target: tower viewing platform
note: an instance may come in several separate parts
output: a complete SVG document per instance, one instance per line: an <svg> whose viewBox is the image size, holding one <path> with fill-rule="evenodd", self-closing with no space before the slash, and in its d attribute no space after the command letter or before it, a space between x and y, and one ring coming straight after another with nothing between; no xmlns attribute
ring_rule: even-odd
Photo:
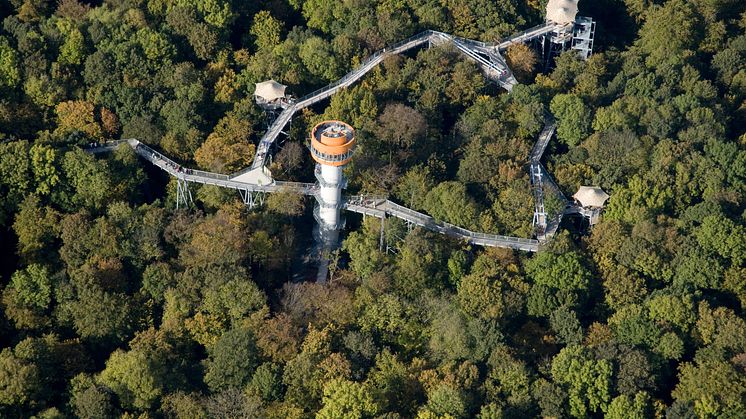
<svg viewBox="0 0 746 419"><path fill-rule="evenodd" d="M313 158L318 164L336 167L344 166L350 161L355 147L354 129L349 125L340 121L326 121L316 125L312 130L311 135L311 150Z"/></svg>

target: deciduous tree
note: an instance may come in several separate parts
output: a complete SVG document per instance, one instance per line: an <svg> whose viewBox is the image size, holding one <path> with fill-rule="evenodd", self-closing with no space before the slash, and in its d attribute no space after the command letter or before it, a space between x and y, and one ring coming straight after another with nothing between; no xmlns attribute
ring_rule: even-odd
<svg viewBox="0 0 746 419"><path fill-rule="evenodd" d="M550 104L550 110L554 114L558 121L557 132L558 138L564 141L570 146L575 146L589 134L592 120L591 111L579 96L571 94L559 94L554 97Z"/></svg>

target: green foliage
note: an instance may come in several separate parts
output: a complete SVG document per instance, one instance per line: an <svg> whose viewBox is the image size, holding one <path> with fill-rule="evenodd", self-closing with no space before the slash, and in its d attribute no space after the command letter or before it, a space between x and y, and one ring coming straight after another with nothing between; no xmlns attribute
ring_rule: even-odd
<svg viewBox="0 0 746 419"><path fill-rule="evenodd" d="M352 232L345 240L343 244L343 248L350 256L350 265L353 271L359 276L364 278L379 270L384 260L384 255L380 253L378 247L379 243L375 236L369 233Z"/></svg>
<svg viewBox="0 0 746 419"><path fill-rule="evenodd" d="M566 414L567 409L565 406L567 403L567 393L562 386L548 381L544 379L538 379L533 384L532 393L537 401L543 416L558 417Z"/></svg>
<svg viewBox="0 0 746 419"><path fill-rule="evenodd" d="M334 379L324 386L324 395L322 401L323 406L316 415L317 418L322 418L326 419L339 418L349 419L365 417L371 417L377 414L378 409L370 393L363 384L345 380Z"/></svg>
<svg viewBox="0 0 746 419"><path fill-rule="evenodd" d="M696 47L696 43L700 40L702 35L701 31L702 27L700 17L691 4L682 0L667 2L664 6L652 9L647 15L645 23L641 29L637 46L649 55L648 62L654 65L665 63L670 60L681 60L677 56L685 57L691 54Z"/></svg>
<svg viewBox="0 0 746 419"><path fill-rule="evenodd" d="M168 264L162 263L157 263L148 265L143 273L142 286L142 290L148 295L156 301L161 302L163 301L165 292L168 288L173 286L175 282L171 271Z"/></svg>
<svg viewBox="0 0 746 419"><path fill-rule="evenodd" d="M0 37L0 86L7 88L16 88L21 80L21 74L19 69L17 52L13 49L5 37Z"/></svg>
<svg viewBox="0 0 746 419"><path fill-rule="evenodd" d="M662 324L675 326L683 331L687 331L696 322L695 306L691 296L686 296L680 297L672 295L657 295L648 300L647 304L650 318Z"/></svg>
<svg viewBox="0 0 746 419"><path fill-rule="evenodd" d="M429 345L431 351L441 359L455 361L465 359L471 358L471 346L470 337L466 325L467 320L463 314L453 309L453 307L445 304L436 314L432 322L430 335L431 337Z"/></svg>
<svg viewBox="0 0 746 419"><path fill-rule="evenodd" d="M737 372L730 363L719 361L706 361L702 362L681 364L679 374L680 380L672 394L678 400L693 403L695 412L701 417L716 416L730 412L743 412L746 408L743 404L743 396L746 389L746 382L742 374Z"/></svg>
<svg viewBox="0 0 746 419"><path fill-rule="evenodd" d="M241 388L249 382L258 364L258 352L253 334L249 331L244 329L232 329L222 335L210 350L210 356L206 364L205 383L214 391L231 388Z"/></svg>
<svg viewBox="0 0 746 419"><path fill-rule="evenodd" d="M263 363L257 367L249 385L249 390L255 393L265 401L272 401L281 399L282 395L281 382L281 371L279 365L272 363Z"/></svg>
<svg viewBox="0 0 746 419"><path fill-rule="evenodd" d="M47 269L41 265L31 264L23 270L16 271L11 278L11 285L16 292L17 297L22 304L40 309L46 309L49 305L51 301L52 291L52 284Z"/></svg>
<svg viewBox="0 0 746 419"><path fill-rule="evenodd" d="M59 234L59 213L50 207L42 207L39 195L31 194L20 205L13 224L13 229L18 239L18 254L27 261L33 261L50 260L52 251L51 248Z"/></svg>
<svg viewBox="0 0 746 419"><path fill-rule="evenodd" d="M57 152L50 147L39 144L34 144L30 150L30 156L32 164L32 171L37 185L36 192L41 195L47 195L51 194L60 181L60 176L57 163Z"/></svg>
<svg viewBox="0 0 746 419"><path fill-rule="evenodd" d="M644 308L638 305L630 305L622 308L615 313L609 320L609 324L620 342L638 345L643 344L653 346L657 341L660 334L660 330L649 318Z"/></svg>
<svg viewBox="0 0 746 419"><path fill-rule="evenodd" d="M684 352L684 343L680 337L671 331L661 336L660 340L655 350L665 358L677 360L681 358Z"/></svg>
<svg viewBox="0 0 746 419"><path fill-rule="evenodd" d="M523 281L521 277L504 271L493 262L488 260L487 255L483 255L475 261L470 273L462 278L457 287L457 300L462 310L471 317L489 320L497 320L520 311L522 303L520 296L527 286Z"/></svg>
<svg viewBox="0 0 746 419"><path fill-rule="evenodd" d="M415 166L401 177L395 189L396 196L402 200L407 207L417 210L422 210L428 193L433 188L434 183L427 168L420 166Z"/></svg>
<svg viewBox="0 0 746 419"><path fill-rule="evenodd" d="M385 349L376 355L375 367L370 372L367 384L380 411L398 411L406 413L411 413L418 403L419 390L419 382L413 377L408 369L408 365L397 359L397 357L389 351Z"/></svg>
<svg viewBox="0 0 746 419"><path fill-rule="evenodd" d="M263 49L272 48L280 43L280 39L282 28L282 22L272 16L269 11L263 10L254 15L253 22L249 32L255 37L255 43L258 49Z"/></svg>
<svg viewBox="0 0 746 419"><path fill-rule="evenodd" d="M137 310L133 301L124 294L108 292L93 288L83 288L79 292L76 300L65 302L64 311L72 317L73 325L77 333L84 338L114 338L122 340L130 335L137 317Z"/></svg>
<svg viewBox="0 0 746 419"><path fill-rule="evenodd" d="M414 297L427 289L440 289L445 286L447 275L447 259L445 247L432 242L432 233L418 231L407 236L396 264L397 287L406 295Z"/></svg>
<svg viewBox="0 0 746 419"><path fill-rule="evenodd" d="M540 252L526 264L526 271L537 284L565 291L579 291L586 290L590 285L592 274L585 265L581 255L576 252L570 252L558 255L548 252Z"/></svg>
<svg viewBox="0 0 746 419"><path fill-rule="evenodd" d="M85 40L82 34L78 28L71 28L65 35L65 40L60 49L58 60L61 64L77 65L82 63L82 61L85 55Z"/></svg>
<svg viewBox="0 0 746 419"><path fill-rule="evenodd" d="M628 418L631 419L642 419L650 416L650 397L647 393L642 392L638 393L632 398L626 395L621 395L614 398L609 405L605 417L616 419Z"/></svg>
<svg viewBox="0 0 746 419"><path fill-rule="evenodd" d="M611 398L611 389L612 365L606 360L594 360L588 350L581 346L573 345L565 348L553 359L551 369L552 376L557 382L568 386L570 410L571 415L575 417L583 417L592 412L606 411Z"/></svg>
<svg viewBox="0 0 746 419"><path fill-rule="evenodd" d="M575 146L589 134L592 117L591 116L591 111L579 96L571 94L559 94L554 97L550 104L550 110L558 120L557 133L558 138L562 140L570 146Z"/></svg>
<svg viewBox="0 0 746 419"><path fill-rule="evenodd" d="M488 360L490 368L486 382L486 387L488 399L495 400L505 400L509 406L524 411L528 408L531 400L530 392L531 372L523 362L516 359L508 353L507 347L501 346L497 346L492 352Z"/></svg>
<svg viewBox="0 0 746 419"><path fill-rule="evenodd" d="M107 362L106 369L102 372L101 379L103 383L111 388L119 397L126 406L142 409L149 408L162 393L164 384L154 365L150 364L146 354L135 352L129 352L115 351Z"/></svg>
<svg viewBox="0 0 746 419"><path fill-rule="evenodd" d="M20 358L9 348L4 348L0 353L0 404L8 406L20 406L28 403L34 400L37 392L41 390L42 383L37 366Z"/></svg>
<svg viewBox="0 0 746 419"><path fill-rule="evenodd" d="M324 114L324 119L330 119L347 121L354 127L366 127L374 121L378 112L378 105L375 96L371 90L363 84L343 90L331 98L329 106ZM314 54L309 49L308 58L310 59ZM318 72L328 71L318 68Z"/></svg>
<svg viewBox="0 0 746 419"><path fill-rule="evenodd" d="M76 150L65 154L62 166L71 185L74 189L73 201L76 205L97 210L103 209L110 199L114 188L111 184L112 177L106 164L98 161L92 156L80 150Z"/></svg>
<svg viewBox="0 0 746 419"><path fill-rule="evenodd" d="M327 81L334 80L340 76L340 69L334 57L331 45L322 38L317 36L312 36L304 41L299 50L299 55L304 65L312 75Z"/></svg>
<svg viewBox="0 0 746 419"><path fill-rule="evenodd" d="M97 383L93 378L86 374L79 374L71 380L71 399L70 403L74 412L78 417L85 418L103 418L111 416L114 410L111 391L107 388Z"/></svg>
<svg viewBox="0 0 746 419"><path fill-rule="evenodd" d="M746 228L723 216L713 215L705 217L702 221L702 225L695 231L695 235L700 245L707 249L711 249L724 258L728 259L736 266L741 265L746 258L746 241L742 240L746 233Z"/></svg>
<svg viewBox="0 0 746 419"><path fill-rule="evenodd" d="M12 203L16 205L22 201L24 196L33 190L34 187L32 170L33 170L31 159L29 158L30 146L27 141L17 141L0 144L0 182L6 189L5 195L6 205Z"/></svg>
<svg viewBox="0 0 746 419"><path fill-rule="evenodd" d="M555 330L563 343L570 345L576 345L581 343L583 336L583 330L574 312L563 306L551 313L550 320L550 324L553 330Z"/></svg>
<svg viewBox="0 0 746 419"><path fill-rule="evenodd" d="M467 408L462 392L452 386L446 384L442 384L428 393L428 399L426 407L429 411L437 415L449 416L456 418L466 418Z"/></svg>
<svg viewBox="0 0 746 419"><path fill-rule="evenodd" d="M165 333L151 329L142 332L136 336L131 343L129 351L118 350L114 351L106 362L106 367L98 377L98 381L112 390L118 397L123 406L127 408L148 409L163 395L171 389L179 386L185 380L178 369L178 354L170 336ZM100 404L106 404L105 397L100 395L100 390L96 390L90 397L95 397L96 403L100 403L97 409L104 408ZM90 399L87 403L93 403Z"/></svg>
<svg viewBox="0 0 746 419"><path fill-rule="evenodd" d="M442 182L436 186L427 193L423 206L426 211L436 219L467 228L475 228L477 224L478 209L476 203L468 196L465 186L458 182Z"/></svg>

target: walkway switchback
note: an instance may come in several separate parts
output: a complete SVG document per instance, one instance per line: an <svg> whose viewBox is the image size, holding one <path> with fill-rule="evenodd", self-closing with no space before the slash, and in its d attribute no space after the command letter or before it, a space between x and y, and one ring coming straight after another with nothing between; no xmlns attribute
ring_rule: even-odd
<svg viewBox="0 0 746 419"><path fill-rule="evenodd" d="M534 218L534 225L537 229L537 238L542 241L547 241L555 234L564 215L578 212L578 208L567 199L541 162L543 154L556 130L556 123L550 114L546 113L544 127L531 151L529 158L529 171L535 205ZM547 192L551 193L559 202L562 207L561 211L551 217L547 214L545 206L545 196Z"/></svg>

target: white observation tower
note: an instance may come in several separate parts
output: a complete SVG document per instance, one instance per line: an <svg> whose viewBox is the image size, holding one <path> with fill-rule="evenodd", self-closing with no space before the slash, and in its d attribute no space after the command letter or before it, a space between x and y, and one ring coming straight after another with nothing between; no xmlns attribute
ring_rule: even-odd
<svg viewBox="0 0 746 419"><path fill-rule="evenodd" d="M326 278L328 265L323 254L324 251L332 250L338 243L339 230L344 227L344 222L341 218L340 213L343 206L342 189L346 188L346 180L343 174L343 168L351 160L355 147L356 142L353 128L349 124L339 121L325 121L318 124L312 129L310 137L310 149L313 159L317 162L315 173L319 187L319 192L316 196L318 203L314 211L314 216L318 222L319 230L319 239L321 247L321 261L317 279L323 282Z"/></svg>

